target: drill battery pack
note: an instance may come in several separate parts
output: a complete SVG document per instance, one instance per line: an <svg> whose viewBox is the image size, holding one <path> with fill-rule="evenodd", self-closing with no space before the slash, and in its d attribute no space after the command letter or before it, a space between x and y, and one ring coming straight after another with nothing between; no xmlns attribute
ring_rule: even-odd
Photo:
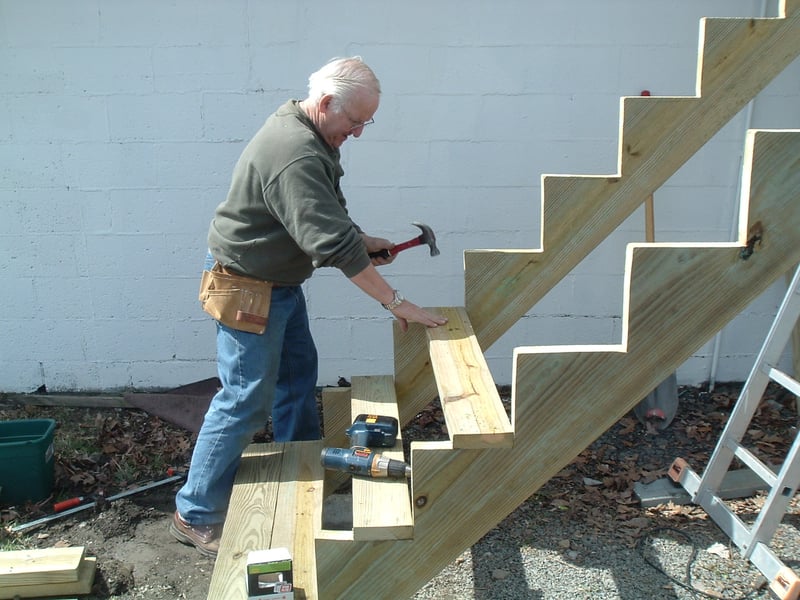
<svg viewBox="0 0 800 600"><path fill-rule="evenodd" d="M396 443L398 434L399 426L397 419L393 417L382 415L360 414L355 419L346 432L351 441L351 446L381 447L382 448L393 447Z"/></svg>

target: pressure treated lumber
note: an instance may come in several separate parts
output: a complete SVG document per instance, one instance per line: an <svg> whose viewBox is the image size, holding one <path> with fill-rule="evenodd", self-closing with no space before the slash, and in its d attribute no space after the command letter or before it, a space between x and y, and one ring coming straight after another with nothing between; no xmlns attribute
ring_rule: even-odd
<svg viewBox="0 0 800 600"><path fill-rule="evenodd" d="M784 177L777 186L794 202L785 208L775 198L769 177L758 177L761 186L752 186L748 176L744 185L753 201L749 220L744 221L738 244L674 247L659 255L631 250L626 290L634 305L646 296L656 307L677 283L669 276L675 262L684 270L683 291L715 292L706 305L689 304L698 310L681 323L683 342L673 335L662 349L660 322L626 322L624 345L598 348L530 349L515 355L515 447L507 450L452 450L447 442L412 443L415 539L401 544L349 543L331 539L317 541L317 562L320 586L329 598L350 597L399 598L408 596L500 521L676 368L709 330L717 331L779 276L774 268L788 270L785 253L798 257L798 181ZM800 52L800 0L783 1L780 19L742 19L737 22L704 23L698 74L698 98L627 98L622 101L619 170L614 176L543 178L542 237L540 250L491 250L465 253L465 289L467 310L481 346L487 348L567 274ZM412 327L405 334L395 325L395 383L403 421L411 419L437 392L429 357L418 351L427 334L422 327ZM771 217L770 234L747 261L741 258L741 249L759 231L758 210ZM770 156L797 171L797 148L786 147ZM649 274L665 283L653 294L649 284L637 287ZM789 222L787 239L773 221L786 217ZM607 368L623 376L618 383L606 375ZM577 393L565 381L579 381ZM698 324L697 330L686 330L685 324ZM678 305L668 322L684 307ZM729 291L723 284L736 283Z"/></svg>
<svg viewBox="0 0 800 600"><path fill-rule="evenodd" d="M701 59L698 66L698 97L687 98L626 96L621 102L621 131L618 173L607 176L543 176L543 256L531 256L530 251L479 251L466 253L466 305L482 347L487 348L634 211L642 202L671 176L800 53L800 9L784 19L703 19Z"/></svg>
<svg viewBox="0 0 800 600"><path fill-rule="evenodd" d="M428 347L441 405L444 414L451 443L454 448L512 447L514 438L513 427L504 407L482 351L477 341L465 309L461 307L436 308L434 311L448 318L447 324L434 328L427 328Z"/></svg>
<svg viewBox="0 0 800 600"><path fill-rule="evenodd" d="M251 444L245 451L235 481L218 557L213 572L208 596L209 600L243 600L247 597L244 578L246 560L248 551L280 547L288 548L293 558L293 575L297 596L312 600L317 598L315 572L314 535L321 527L322 487L323 474L320 459L322 441Z"/></svg>
<svg viewBox="0 0 800 600"><path fill-rule="evenodd" d="M351 422L351 387L326 387L321 390L323 409L324 436L326 441L326 446L337 447L343 447L350 444L345 432Z"/></svg>
<svg viewBox="0 0 800 600"><path fill-rule="evenodd" d="M413 521L408 480L374 479L353 476L352 484L353 506L353 539L357 541L401 539L410 539L413 535ZM393 380L391 376L352 377L352 393L351 422L360 414L373 414L398 418L398 412ZM404 461L402 439L399 432L397 442L393 448L376 449L376 451L396 460Z"/></svg>
<svg viewBox="0 0 800 600"><path fill-rule="evenodd" d="M74 595L81 596L91 593L96 570L96 557L85 557L81 561L78 568L76 581L43 583L30 585L7 585L0 586L0 600L9 600L19 598L39 598L55 596L61 597Z"/></svg>
<svg viewBox="0 0 800 600"><path fill-rule="evenodd" d="M515 444L511 450L451 450L445 442L412 443L412 498L414 506L415 536L409 547L369 543L345 545L330 540L318 540L317 565L320 585L331 598L348 597L400 598L409 596L503 519L637 403L680 364L800 259L800 131L792 132L753 132L749 135L745 159L750 167L743 176L745 195L739 239L736 243L690 244L641 244L629 246L626 272L624 320L626 324L622 343L613 346L529 347L515 350ZM742 248L756 234L762 242L753 244L753 254L743 259ZM442 518L454 514L475 516L456 519ZM415 577L392 578L397 571Z"/></svg>
<svg viewBox="0 0 800 600"><path fill-rule="evenodd" d="M345 432L351 422L351 387L324 387L321 392L323 411L323 421L324 441L326 447L346 447L350 444ZM339 471L325 470L323 492L324 498L329 496L350 481L350 475Z"/></svg>
<svg viewBox="0 0 800 600"><path fill-rule="evenodd" d="M704 19L702 23L697 78L697 97L626 97L621 100L620 155L617 174L596 176L542 176L542 236L540 249L474 250L465 251L465 305L481 347L486 350L612 232L749 101L800 54L800 1L794 0L781 2L781 19ZM435 395L435 385L428 360L415 351L418 335L402 335L395 327L395 381L403 419L411 418Z"/></svg>
<svg viewBox="0 0 800 600"><path fill-rule="evenodd" d="M0 552L0 586L13 585L32 585L48 583L74 582L78 581L81 562L84 558L85 550L83 546L62 548L32 549Z"/></svg>

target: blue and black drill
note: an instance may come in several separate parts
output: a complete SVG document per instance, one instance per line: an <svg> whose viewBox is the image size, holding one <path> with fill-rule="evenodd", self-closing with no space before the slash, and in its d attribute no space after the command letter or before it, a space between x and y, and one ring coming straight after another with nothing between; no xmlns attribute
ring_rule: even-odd
<svg viewBox="0 0 800 600"><path fill-rule="evenodd" d="M398 421L394 417L362 414L357 416L353 423L346 431L351 443L351 448L323 448L321 455L321 463L326 468L374 478L386 477L397 478L410 477L411 471L410 465L402 461L389 458L372 450L373 447L392 447L396 444L398 429Z"/></svg>

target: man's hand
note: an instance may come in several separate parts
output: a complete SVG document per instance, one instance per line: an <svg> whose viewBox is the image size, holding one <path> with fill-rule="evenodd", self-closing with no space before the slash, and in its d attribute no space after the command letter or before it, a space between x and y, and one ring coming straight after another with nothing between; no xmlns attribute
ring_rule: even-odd
<svg viewBox="0 0 800 600"><path fill-rule="evenodd" d="M407 300L403 300L396 308L391 311L399 323L401 330L405 333L408 329L408 322L414 322L419 323L428 327L435 327L446 324L448 320L445 317L431 313Z"/></svg>
<svg viewBox="0 0 800 600"><path fill-rule="evenodd" d="M447 318L432 313L403 298L398 291L390 287L371 263L360 272L350 277L350 280L368 295L382 304L387 308L391 305L391 312L398 320L402 331L408 331L408 322L416 322L428 327L436 327L447 323Z"/></svg>
<svg viewBox="0 0 800 600"><path fill-rule="evenodd" d="M373 237L363 233L360 234L365 245L368 253L377 252L383 250L391 250L396 245L389 240L382 238ZM372 263L377 266L391 264L396 256L391 255L387 258L381 257L375 257L371 258Z"/></svg>

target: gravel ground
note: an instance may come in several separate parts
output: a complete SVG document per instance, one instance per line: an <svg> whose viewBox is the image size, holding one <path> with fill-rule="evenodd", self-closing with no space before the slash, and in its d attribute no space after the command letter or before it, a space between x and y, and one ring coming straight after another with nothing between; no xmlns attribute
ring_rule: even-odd
<svg viewBox="0 0 800 600"><path fill-rule="evenodd" d="M582 599L605 600L658 600L712 598L765 600L772 598L759 571L729 546L729 540L712 522L701 519L679 519L679 523L662 524L676 520L651 516L652 528L646 528L633 546L602 531L587 532L585 524L538 513L535 502L522 507L444 570L414 596L415 600L552 600ZM772 545L786 563L796 569L800 566L800 511L796 505L779 528Z"/></svg>
<svg viewBox="0 0 800 600"><path fill-rule="evenodd" d="M773 598L760 571L741 555L725 533L698 506L669 504L643 509L633 486L663 479L674 457L686 457L693 469L701 472L717 441L738 393L739 385L731 384L710 395L695 388L682 388L680 413L670 427L660 432L648 431L630 414L602 436L563 471L416 594L414 600L615 600L732 599L765 600ZM778 387L770 387L746 437L745 445L766 461L781 462L797 433L798 415L795 399ZM800 494L793 499L770 545L783 562L800 574ZM738 517L752 524L765 497L763 493L730 502Z"/></svg>

